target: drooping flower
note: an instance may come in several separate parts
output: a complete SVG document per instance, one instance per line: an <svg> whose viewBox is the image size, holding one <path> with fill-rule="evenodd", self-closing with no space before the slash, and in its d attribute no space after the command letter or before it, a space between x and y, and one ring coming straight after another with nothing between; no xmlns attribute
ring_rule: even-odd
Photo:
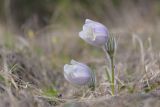
<svg viewBox="0 0 160 107"><path fill-rule="evenodd" d="M102 24L98 22L93 21L89 19L87 19L86 18L85 23L83 26L83 30L80 32L79 33L80 38L81 38L87 42L88 43L92 45L97 47L101 47L107 42L109 34L107 27L106 27Z"/></svg>
<svg viewBox="0 0 160 107"><path fill-rule="evenodd" d="M80 63L74 60L71 60L71 64L65 64L64 67L64 76L67 81L74 85L82 86L83 85L89 85L94 84L93 82L94 78L93 74L90 68L86 65L82 63Z"/></svg>

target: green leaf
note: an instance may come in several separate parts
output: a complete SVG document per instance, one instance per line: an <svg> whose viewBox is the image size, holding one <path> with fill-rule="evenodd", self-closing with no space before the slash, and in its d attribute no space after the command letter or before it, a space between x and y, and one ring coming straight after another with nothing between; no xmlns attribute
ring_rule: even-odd
<svg viewBox="0 0 160 107"><path fill-rule="evenodd" d="M54 97L58 95L58 91L57 90L52 88L48 88L48 89L43 90L43 94L50 97Z"/></svg>
<svg viewBox="0 0 160 107"><path fill-rule="evenodd" d="M111 84L111 79L109 71L109 68L107 67L105 67L106 74L107 78L107 79Z"/></svg>
<svg viewBox="0 0 160 107"><path fill-rule="evenodd" d="M4 81L5 79L1 74L0 77L0 81Z"/></svg>

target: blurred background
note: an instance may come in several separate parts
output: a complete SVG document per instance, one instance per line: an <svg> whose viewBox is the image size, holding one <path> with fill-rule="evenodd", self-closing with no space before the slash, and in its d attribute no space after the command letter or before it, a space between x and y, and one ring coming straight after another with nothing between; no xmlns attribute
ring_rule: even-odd
<svg viewBox="0 0 160 107"><path fill-rule="evenodd" d="M96 98L108 95L109 86L108 87L105 75L105 63L109 64L104 59L104 54L102 50L89 45L79 38L78 34L82 29L85 19L89 19L100 22L107 26L110 32L116 36L117 43L116 66L117 77L123 83L118 94L142 92L141 93L149 92L160 87L160 52L159 54L160 46L159 42L160 38L160 0L0 0L0 94L0 107L25 107L51 107L54 105L60 105L67 101L62 101L58 99L49 99L50 97L63 98L94 98L95 96L90 93L86 94L86 96L82 96L82 92L75 93L75 88L67 82L65 80L63 76L63 68L64 64L69 63L71 59L86 63L94 70L96 71L97 77L97 83L98 85L96 91ZM148 82L151 88L148 89ZM124 99L127 99L124 95Z"/></svg>
<svg viewBox="0 0 160 107"><path fill-rule="evenodd" d="M19 30L22 30L27 29L33 27L33 29L37 30L46 27L47 25L54 24L60 24L63 26L69 25L70 26L78 26L78 23L82 23L87 18L103 22L105 24L109 27L121 27L119 28L126 27L132 28L139 27L143 27L143 24L150 23L158 24L157 23L157 21L160 14L160 6L159 8L160 2L157 0L127 0L129 1L121 0L1 0L0 3L0 15L1 23L4 24L8 23L11 24Z"/></svg>

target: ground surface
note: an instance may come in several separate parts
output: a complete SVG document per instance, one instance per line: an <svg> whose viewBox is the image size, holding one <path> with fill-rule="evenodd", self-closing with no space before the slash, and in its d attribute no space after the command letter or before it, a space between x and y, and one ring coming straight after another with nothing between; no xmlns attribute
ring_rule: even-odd
<svg viewBox="0 0 160 107"><path fill-rule="evenodd" d="M160 51L159 38L159 26L154 26L153 24L147 25L147 24L142 27L132 29L124 28L113 28L109 30L116 36L118 44L116 58L116 75L118 87L117 87L117 96L113 97L109 94L110 88L105 76L105 65L109 63L104 61L104 54L102 50L91 46L86 43L78 37L78 32L82 29L77 27L66 28L53 26L53 27L35 33L31 30L24 35L14 33L3 27L0 28L0 101L0 107L51 107L55 106L68 107L117 107L159 107L160 105L160 66L160 56L159 49ZM95 92L91 92L86 88L78 88L73 86L66 81L63 76L63 65L70 62L71 58L87 64L96 71L97 77L97 86Z"/></svg>

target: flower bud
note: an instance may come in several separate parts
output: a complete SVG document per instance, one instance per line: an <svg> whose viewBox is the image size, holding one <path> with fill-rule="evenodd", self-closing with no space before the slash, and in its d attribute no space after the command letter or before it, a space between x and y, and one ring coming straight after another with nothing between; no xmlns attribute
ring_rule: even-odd
<svg viewBox="0 0 160 107"><path fill-rule="evenodd" d="M64 76L67 81L74 85L80 85L78 86L87 85L93 84L94 80L93 82L93 78L96 76L93 76L93 74L90 68L86 65L82 63L77 62L73 60L71 60L71 64L65 64L64 67Z"/></svg>
<svg viewBox="0 0 160 107"><path fill-rule="evenodd" d="M112 58L114 54L116 49L116 43L115 39L112 35L110 36L109 37L109 38L105 45L105 49Z"/></svg>
<svg viewBox="0 0 160 107"><path fill-rule="evenodd" d="M81 38L88 43L92 45L97 47L101 47L107 42L109 33L108 34L108 29L102 24L98 22L93 21L89 19L86 19L85 24L83 26L83 30L80 32L79 33L80 38Z"/></svg>

